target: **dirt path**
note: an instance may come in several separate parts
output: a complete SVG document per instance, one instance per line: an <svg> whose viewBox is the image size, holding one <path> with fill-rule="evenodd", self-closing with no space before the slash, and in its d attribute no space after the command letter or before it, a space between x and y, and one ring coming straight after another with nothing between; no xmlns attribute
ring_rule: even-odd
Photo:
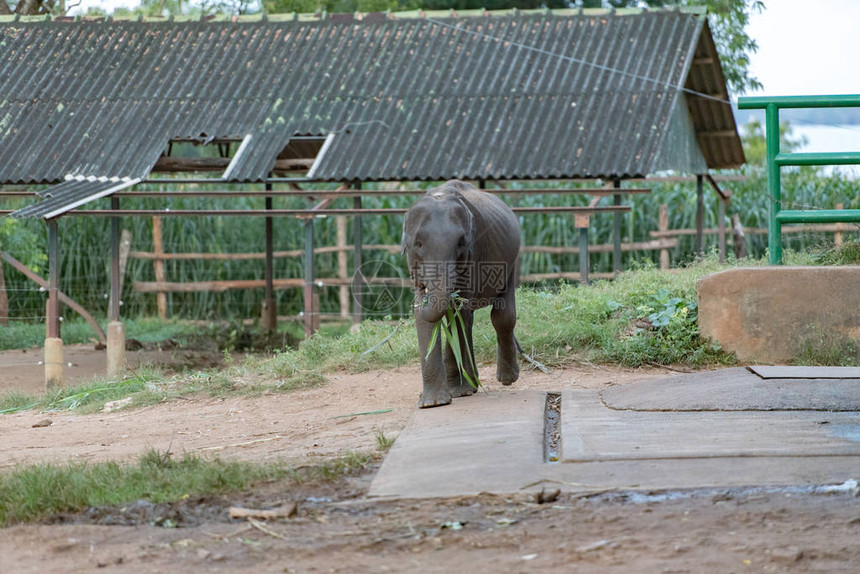
<svg viewBox="0 0 860 574"><path fill-rule="evenodd" d="M609 494L586 500L568 496L543 506L523 497L480 496L440 500L400 501L369 501L359 498L329 502L298 493L281 493L281 498L293 496L301 500L298 517L268 522L259 529L242 522L228 522L224 506L220 516L199 525L169 529L154 526L34 525L6 529L0 539L0 572L80 572L155 573L179 571L189 574L220 572L342 572L359 573L382 572L537 572L630 573L855 572L860 560L860 510L855 497L746 492L709 492L681 500L635 503Z"/></svg>
<svg viewBox="0 0 860 574"><path fill-rule="evenodd" d="M442 500L398 501L367 500L364 496L374 471L360 477L285 491L260 491L229 499L187 500L165 508L149 508L123 525L98 524L138 511L142 502L108 512L71 516L67 520L89 523L16 526L4 530L0 542L0 574L8 572L200 572L457 572L469 569L479 572L849 572L860 562L860 500L848 494L827 496L790 492L703 492L673 500L635 502L613 492L588 498L568 494L549 504L537 504L531 497L486 495ZM44 461L130 459L151 448L247 460L296 459L308 461L352 450L368 451L376 448L378 433L395 438L415 408L419 389L419 369L414 366L359 374L334 373L321 388L285 394L223 398L199 396L134 410L90 414L24 412L0 417L0 469ZM582 365L545 374L526 371L514 388L557 390L569 387L594 388L671 374L663 369L614 369ZM255 528L245 521L230 521L226 508L235 504L258 508L298 503L297 516ZM166 515L175 516L181 528L163 528L151 524ZM492 367L481 371L484 381L492 380ZM46 418L53 420L49 427L32 427ZM508 392L497 384L489 384L490 392ZM379 415L355 414L392 409Z"/></svg>
<svg viewBox="0 0 860 574"><path fill-rule="evenodd" d="M416 365L387 371L371 371L357 374L337 373L328 375L329 382L320 388L289 393L272 393L257 397L219 397L197 396L138 409L86 415L64 412L45 413L26 411L0 417L0 468L42 462L121 460L136 457L149 448L181 454L192 453L247 460L332 456L347 450L374 450L380 432L389 438L398 435L415 407L420 389L420 370ZM624 383L667 373L663 370L612 369L595 366L555 370L549 375L536 371L525 371L516 385L506 388L494 382L487 382L488 392L500 392L525 388L556 390L565 387L599 388L610 383ZM481 369L482 381L492 381L494 367ZM32 427L47 418L53 422L49 427ZM355 415L375 411L388 411L371 415ZM89 364L80 358L79 365Z"/></svg>

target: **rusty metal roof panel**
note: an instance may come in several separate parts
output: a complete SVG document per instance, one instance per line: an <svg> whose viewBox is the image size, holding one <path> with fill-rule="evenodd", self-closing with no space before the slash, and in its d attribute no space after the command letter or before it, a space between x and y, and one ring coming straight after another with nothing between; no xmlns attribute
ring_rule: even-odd
<svg viewBox="0 0 860 574"><path fill-rule="evenodd" d="M341 19L285 22L17 22L0 24L0 77L10 79L0 83L0 182L57 182L67 175L145 177L171 139L238 139L254 135L230 172L231 181L257 181L268 176L279 153L293 135L335 135L314 176L326 180L375 180L473 178L507 179L641 176L651 172L681 87L726 90L719 67L692 66L713 44L703 16L677 11L584 14L565 11L482 17ZM726 133L736 129L728 103L689 101L696 130ZM743 158L738 139L704 136L698 139L710 167L724 167Z"/></svg>

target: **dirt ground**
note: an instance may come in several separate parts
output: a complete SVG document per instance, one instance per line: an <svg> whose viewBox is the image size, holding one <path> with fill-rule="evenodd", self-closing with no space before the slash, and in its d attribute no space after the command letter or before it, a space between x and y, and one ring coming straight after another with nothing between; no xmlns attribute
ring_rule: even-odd
<svg viewBox="0 0 860 574"><path fill-rule="evenodd" d="M121 509L91 509L81 514L54 518L49 523L6 528L0 537L0 572L159 572L181 569L185 572L409 572L474 571L551 572L852 572L860 562L860 499L848 493L825 495L795 490L709 490L643 498L639 494L611 492L586 495L565 495L543 504L524 494L424 500L375 500L364 497L379 461L360 476L286 490L273 485L227 499L187 499L173 505L154 505L138 500ZM419 389L419 367L356 374L334 373L321 388L285 394L227 398L194 397L131 410L89 414L23 412L0 416L0 470L37 462L120 460L134 458L149 448L244 460L294 459L307 464L351 450L374 451L379 434L396 438L416 406ZM662 369L623 369L581 365L545 373L525 372L513 389L599 388L672 373ZM0 352L0 393L15 387L33 391L41 386L41 369L30 376L12 364L33 353ZM228 518L228 507L269 508L297 505L293 517L254 523ZM91 376L104 366L103 353L84 346L66 349L76 375ZM482 380L492 381L493 367L481 369ZM489 391L507 391L490 382ZM50 426L32 426L48 418Z"/></svg>

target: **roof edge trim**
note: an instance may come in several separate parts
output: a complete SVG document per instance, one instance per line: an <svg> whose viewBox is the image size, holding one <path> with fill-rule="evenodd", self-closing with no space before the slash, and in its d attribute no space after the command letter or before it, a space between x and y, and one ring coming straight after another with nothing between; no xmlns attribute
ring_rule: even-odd
<svg viewBox="0 0 860 574"><path fill-rule="evenodd" d="M313 179L318 168L332 144L336 134L333 132L327 135L322 147L318 153L310 169L307 173L306 178Z"/></svg>
<svg viewBox="0 0 860 574"><path fill-rule="evenodd" d="M112 187L56 209L42 216L42 219L48 220L63 214L89 202L107 196L132 186L142 181L142 178L135 178L131 179L123 179L116 185Z"/></svg>
<svg viewBox="0 0 860 574"><path fill-rule="evenodd" d="M247 134L243 139L238 149L228 165L222 176L221 180L228 180L230 179L238 164L239 159L241 158L252 138L254 134Z"/></svg>

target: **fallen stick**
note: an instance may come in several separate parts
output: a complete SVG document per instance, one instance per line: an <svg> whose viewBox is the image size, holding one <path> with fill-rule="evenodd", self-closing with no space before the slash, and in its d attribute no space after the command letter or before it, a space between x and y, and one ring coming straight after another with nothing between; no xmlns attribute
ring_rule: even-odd
<svg viewBox="0 0 860 574"><path fill-rule="evenodd" d="M283 540L287 540L287 537L266 527L264 524L253 518L249 516L248 519L249 524L256 529L270 536Z"/></svg>
<svg viewBox="0 0 860 574"><path fill-rule="evenodd" d="M297 512L297 505L295 503L286 508L276 509L253 509L238 507L229 507L229 516L234 519L243 518L256 519L289 518L295 516Z"/></svg>

